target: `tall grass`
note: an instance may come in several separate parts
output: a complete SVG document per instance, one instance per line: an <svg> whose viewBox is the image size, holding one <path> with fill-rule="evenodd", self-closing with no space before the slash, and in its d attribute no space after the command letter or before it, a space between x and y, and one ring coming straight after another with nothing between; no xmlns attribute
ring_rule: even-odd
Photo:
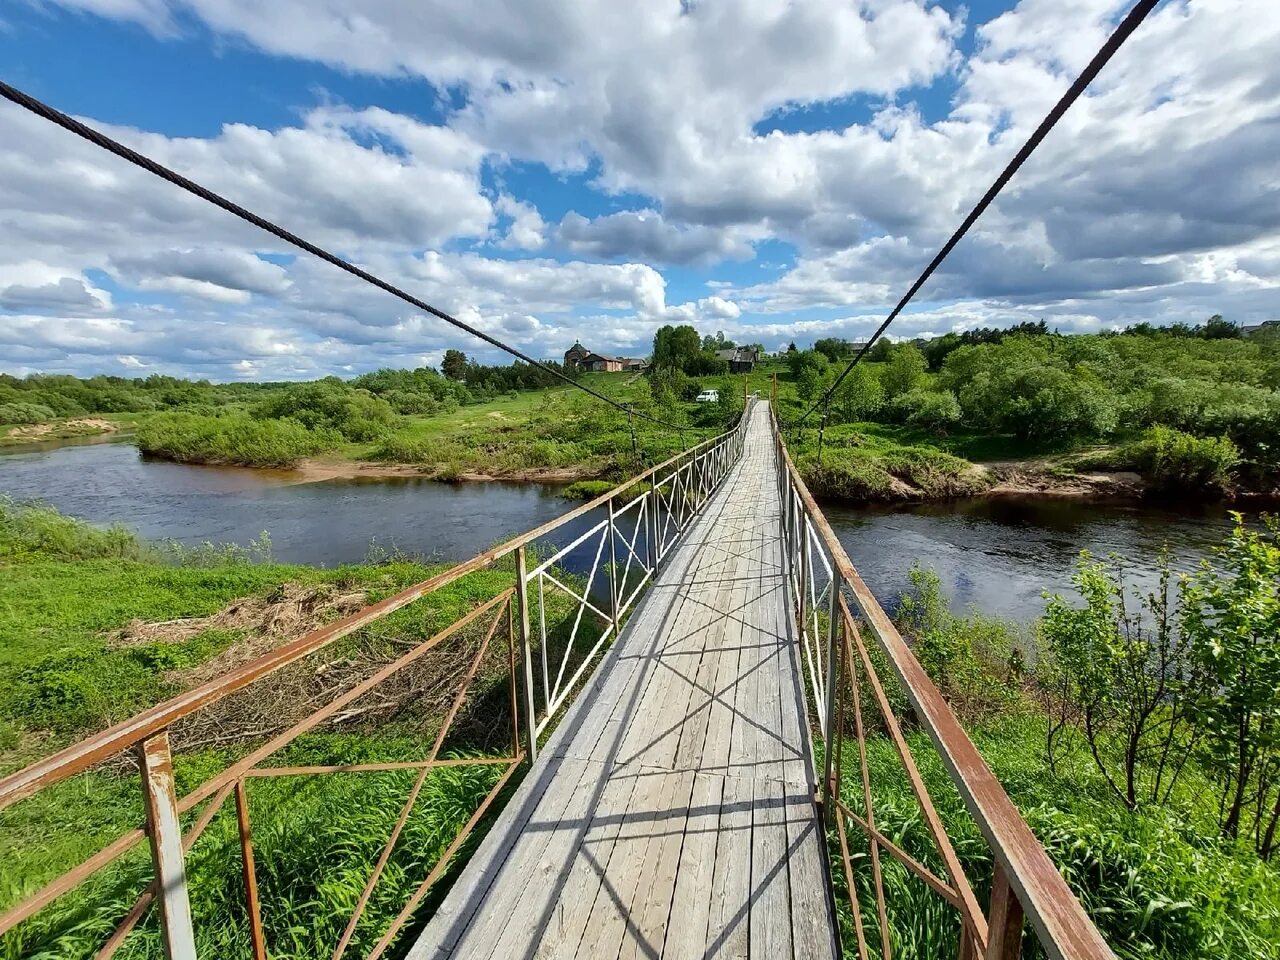
<svg viewBox="0 0 1280 960"><path fill-rule="evenodd" d="M273 959L328 957L347 923L370 872L390 834L416 771L262 778L249 781L252 835L266 941ZM500 776L500 765L441 768L431 773L351 943L351 956L366 955ZM89 957L112 931L151 878L151 866L144 844L0 940L0 959ZM233 803L228 801L187 857L189 889L200 957L251 958L238 831ZM398 752L361 737L312 737L304 749L290 752L290 762L345 763L373 757L409 759L421 755L419 742L401 739ZM154 908L117 955L131 960L160 960L164 957ZM9 903L36 890L37 884L7 870L0 895ZM136 776L93 788L134 797L133 815L136 819ZM447 876L428 897L426 916L448 887ZM482 834L477 833L465 843L455 863L462 863ZM122 815L128 807L122 795L118 804ZM411 942L413 926L399 940Z"/></svg>
<svg viewBox="0 0 1280 960"><path fill-rule="evenodd" d="M1186 807L1128 812L1112 801L1082 756L1053 775L1042 762L1044 720L1024 713L971 729L974 741L1114 951L1123 959L1199 960L1206 957L1269 960L1280 957L1280 874L1243 847L1219 842L1197 828L1196 796L1181 798ZM889 857L881 853L894 957L923 958L958 955L957 912ZM872 734L867 745L877 828L940 875L946 875L889 739ZM981 904L987 903L994 860L925 733L909 733L909 744L956 852ZM857 825L847 824L859 901L871 946L879 946L874 894L865 840ZM847 955L857 955L838 843L834 831L829 838L841 930ZM852 808L862 813L861 784L855 749L846 748L843 795ZM1026 956L1042 956L1029 932L1025 938Z"/></svg>

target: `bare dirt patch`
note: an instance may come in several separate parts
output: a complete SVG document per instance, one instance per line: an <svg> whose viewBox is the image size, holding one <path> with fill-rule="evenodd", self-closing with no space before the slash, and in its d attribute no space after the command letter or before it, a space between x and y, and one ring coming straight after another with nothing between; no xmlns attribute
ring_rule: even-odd
<svg viewBox="0 0 1280 960"><path fill-rule="evenodd" d="M67 420L11 427L5 435L9 440L37 441L62 436L86 436L98 433L111 433L121 429L119 424L100 418L85 417Z"/></svg>
<svg viewBox="0 0 1280 960"><path fill-rule="evenodd" d="M109 642L117 647L145 643L181 643L209 629L246 631L245 637L216 656L195 667L172 672L164 677L166 681L184 686L194 685L216 677L320 626L363 607L367 600L365 592L342 593L329 586L305 586L290 582L265 595L240 598L211 616L156 622L133 621L110 637Z"/></svg>
<svg viewBox="0 0 1280 960"><path fill-rule="evenodd" d="M1048 471L1046 464L1031 461L1018 463L987 464L999 481L987 491L989 495L1034 495L1085 498L1137 497L1144 493L1146 486L1140 474L1129 472L1082 472L1063 475Z"/></svg>

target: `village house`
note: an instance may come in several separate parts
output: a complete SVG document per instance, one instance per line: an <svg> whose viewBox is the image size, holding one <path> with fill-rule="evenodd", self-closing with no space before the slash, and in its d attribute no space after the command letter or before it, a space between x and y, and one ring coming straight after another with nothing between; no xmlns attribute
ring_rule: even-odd
<svg viewBox="0 0 1280 960"><path fill-rule="evenodd" d="M615 372L625 370L643 370L646 366L646 361L642 358L629 358L601 354L588 350L578 341L564 354L564 366L569 369L596 372Z"/></svg>
<svg viewBox="0 0 1280 960"><path fill-rule="evenodd" d="M744 346L720 350L716 351L716 356L727 361L730 373L751 373L759 359L757 348Z"/></svg>

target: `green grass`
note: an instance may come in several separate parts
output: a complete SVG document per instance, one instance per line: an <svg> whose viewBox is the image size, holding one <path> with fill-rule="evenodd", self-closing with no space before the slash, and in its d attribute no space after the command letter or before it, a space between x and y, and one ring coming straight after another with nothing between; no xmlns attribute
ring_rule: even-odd
<svg viewBox="0 0 1280 960"><path fill-rule="evenodd" d="M815 496L845 500L872 500L935 499L978 494L994 482L988 473L968 461L932 447L902 445L889 438L883 430L869 431L866 424L844 424L830 427L823 433L821 461L818 455L818 432L812 429L791 437L788 446L798 469Z"/></svg>
<svg viewBox="0 0 1280 960"><path fill-rule="evenodd" d="M1280 958L1280 872L1258 860L1251 850L1212 839L1213 811L1205 810L1193 778L1171 807L1130 813L1116 803L1080 749L1052 774L1043 763L1044 720L1033 713L1017 713L971 728L972 738L1117 955L1122 958ZM957 955L957 913L890 857L882 854L893 953L907 960ZM940 875L946 875L890 741L877 734L867 739L876 825L887 836ZM918 731L908 735L911 750L979 902L986 903L993 866L989 850L926 735ZM872 945L880 943L867 848L858 826L847 825L863 920ZM839 921L847 955L854 955L856 940L834 832L828 837L836 876ZM855 811L862 812L861 783L856 751L851 744L844 750L843 797Z"/></svg>
<svg viewBox="0 0 1280 960"><path fill-rule="evenodd" d="M254 551L220 548L185 550L143 542L124 529L97 530L46 508L0 502L0 772L10 771L183 689L183 669L201 664L243 637L237 630L207 629L181 641L115 644L112 634L135 620L155 622L210 614L247 595L274 596L284 583L366 592L369 600L379 599L442 569L405 559L326 570L270 563L265 538ZM416 772L251 779L248 784L265 931L273 958L329 956L395 820ZM182 795L223 770L268 735L249 729L259 714L272 730L298 716L298 696L320 701L447 626L512 584L511 564L500 562L494 568L474 572L205 710L204 732L175 727L175 774ZM23 899L140 822L140 789L134 764L125 757L68 779L0 813L0 912ZM409 696L393 714L316 729L280 750L267 765L332 764L419 759L433 739L464 664L488 626L484 618L432 650L405 673ZM440 769L431 774L356 936L351 955L366 954L503 772L500 765ZM87 956L111 932L152 875L144 844L0 939L0 959ZM249 957L235 809L228 801L187 859L200 956ZM505 631L500 628L444 744L443 757L493 756L509 750L509 668ZM557 663L573 619L568 598L548 591L549 657ZM498 802L424 903L417 924L430 913L502 804ZM151 914L118 956L156 959L162 955L155 917ZM578 646L588 648L599 626L584 623ZM209 733L233 732L225 745L199 739ZM414 937L411 924L398 950Z"/></svg>

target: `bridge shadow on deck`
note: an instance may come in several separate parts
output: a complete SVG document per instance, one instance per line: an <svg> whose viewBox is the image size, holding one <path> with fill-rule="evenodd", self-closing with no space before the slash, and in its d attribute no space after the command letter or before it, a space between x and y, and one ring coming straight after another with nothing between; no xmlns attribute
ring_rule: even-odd
<svg viewBox="0 0 1280 960"><path fill-rule="evenodd" d="M813 801L813 774L788 594L778 542L780 520L767 425L753 422L743 456L681 541L611 649L409 954L413 960L449 957L666 957L690 960L722 956L831 957L836 955L821 833Z"/></svg>

